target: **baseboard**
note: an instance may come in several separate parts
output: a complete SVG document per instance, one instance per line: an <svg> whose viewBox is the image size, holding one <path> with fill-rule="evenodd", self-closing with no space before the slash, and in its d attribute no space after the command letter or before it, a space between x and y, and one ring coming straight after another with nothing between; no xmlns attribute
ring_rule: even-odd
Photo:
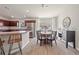
<svg viewBox="0 0 79 59"><path fill-rule="evenodd" d="M19 51L19 48L16 49L12 51L11 50L11 54L16 52ZM23 51L23 47L24 49L26 45L27 46L29 42L29 41L24 45L23 44L22 49Z"/></svg>

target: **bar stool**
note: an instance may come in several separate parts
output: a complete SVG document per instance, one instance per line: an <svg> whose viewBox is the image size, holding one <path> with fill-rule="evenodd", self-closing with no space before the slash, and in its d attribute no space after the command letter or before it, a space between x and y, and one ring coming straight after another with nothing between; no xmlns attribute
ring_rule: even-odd
<svg viewBox="0 0 79 59"><path fill-rule="evenodd" d="M8 44L10 44L9 49L8 55L12 54L11 53L11 50L13 46L14 43L17 43L19 47L18 47L20 51L21 55L22 53L22 51L20 43L21 43L22 39L22 38L21 34L11 34L8 41Z"/></svg>
<svg viewBox="0 0 79 59"><path fill-rule="evenodd" d="M5 54L3 46L4 41L1 41L1 37L0 39L0 46L1 54L2 54L6 55Z"/></svg>

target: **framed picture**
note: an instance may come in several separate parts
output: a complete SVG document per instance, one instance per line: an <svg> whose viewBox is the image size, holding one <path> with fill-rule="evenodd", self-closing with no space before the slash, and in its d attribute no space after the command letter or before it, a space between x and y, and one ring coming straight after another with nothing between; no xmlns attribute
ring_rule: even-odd
<svg viewBox="0 0 79 59"><path fill-rule="evenodd" d="M68 28L70 26L71 22L70 16L69 18L68 16L64 18L63 22L63 26L64 28Z"/></svg>

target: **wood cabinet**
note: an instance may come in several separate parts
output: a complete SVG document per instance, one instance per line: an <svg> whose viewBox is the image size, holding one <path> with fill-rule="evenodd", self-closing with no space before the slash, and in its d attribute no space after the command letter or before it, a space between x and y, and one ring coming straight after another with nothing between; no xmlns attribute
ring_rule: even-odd
<svg viewBox="0 0 79 59"><path fill-rule="evenodd" d="M9 26L9 21L5 21L3 22L4 26Z"/></svg>
<svg viewBox="0 0 79 59"><path fill-rule="evenodd" d="M0 23L3 23L3 26L17 26L17 23L20 21L12 21L0 19Z"/></svg>
<svg viewBox="0 0 79 59"><path fill-rule="evenodd" d="M66 33L66 39L67 37L66 42L66 48L68 48L68 43L71 42L73 43L73 48L75 48L75 31L66 31L67 35Z"/></svg>
<svg viewBox="0 0 79 59"><path fill-rule="evenodd" d="M27 30L31 31L29 33L29 37L31 38L35 37L35 25L36 21L34 20L26 20L25 22L25 26L27 26Z"/></svg>
<svg viewBox="0 0 79 59"><path fill-rule="evenodd" d="M1 19L0 18L0 23L4 24L2 25L5 26L9 26L9 21Z"/></svg>
<svg viewBox="0 0 79 59"><path fill-rule="evenodd" d="M9 21L9 26L17 26L18 21Z"/></svg>

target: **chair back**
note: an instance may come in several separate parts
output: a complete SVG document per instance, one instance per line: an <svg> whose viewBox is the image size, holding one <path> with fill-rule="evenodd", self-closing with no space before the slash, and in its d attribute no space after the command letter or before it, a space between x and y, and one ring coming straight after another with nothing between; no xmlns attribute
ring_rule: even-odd
<svg viewBox="0 0 79 59"><path fill-rule="evenodd" d="M37 39L40 39L41 35L41 31L37 31L36 33L37 35Z"/></svg>
<svg viewBox="0 0 79 59"><path fill-rule="evenodd" d="M21 34L11 34L8 41L9 44L17 43L21 41L22 41L22 37Z"/></svg>
<svg viewBox="0 0 79 59"><path fill-rule="evenodd" d="M52 39L52 33L48 35L47 36L48 39Z"/></svg>
<svg viewBox="0 0 79 59"><path fill-rule="evenodd" d="M41 33L41 37L42 41L44 39L46 39L46 35Z"/></svg>
<svg viewBox="0 0 79 59"><path fill-rule="evenodd" d="M54 40L56 38L57 32L58 31L53 31L53 36L52 36Z"/></svg>

